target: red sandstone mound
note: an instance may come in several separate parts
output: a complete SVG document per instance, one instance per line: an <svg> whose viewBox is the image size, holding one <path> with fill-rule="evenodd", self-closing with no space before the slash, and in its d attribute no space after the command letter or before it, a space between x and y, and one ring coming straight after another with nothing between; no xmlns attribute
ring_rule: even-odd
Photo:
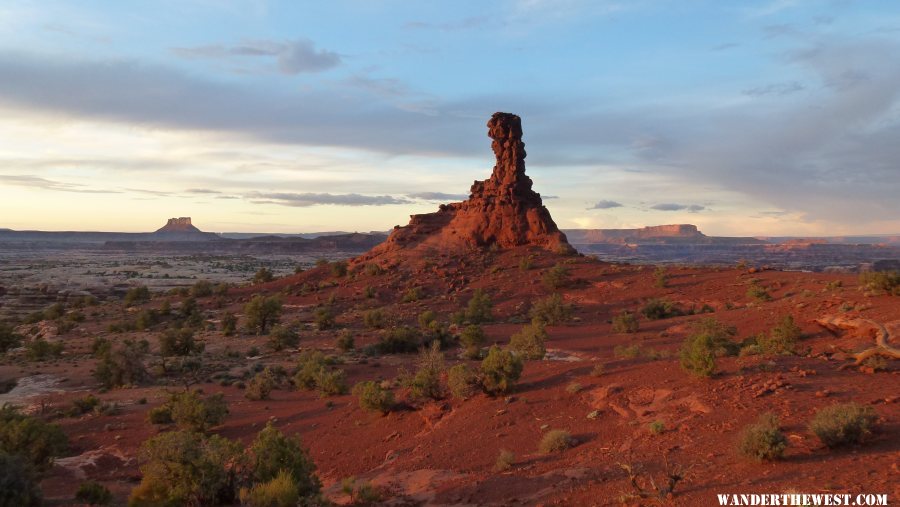
<svg viewBox="0 0 900 507"><path fill-rule="evenodd" d="M571 253L575 250L570 246L564 233L559 230L542 201L539 193L532 191L532 181L525 173L525 153L520 116L498 112L493 115L487 124L496 161L491 177L483 181L475 181L471 188L469 199L462 202L441 205L436 213L412 215L409 225L395 228L386 241L363 257L367 259L389 253L433 248L462 250L492 246L507 248L522 246L536 246L560 253Z"/></svg>

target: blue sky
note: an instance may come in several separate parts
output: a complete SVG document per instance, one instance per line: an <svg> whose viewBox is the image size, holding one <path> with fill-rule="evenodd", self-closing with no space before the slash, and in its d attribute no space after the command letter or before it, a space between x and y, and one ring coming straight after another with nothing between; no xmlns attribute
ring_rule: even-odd
<svg viewBox="0 0 900 507"><path fill-rule="evenodd" d="M560 227L632 227L668 223L696 223L706 232L722 235L827 235L900 231L898 117L900 86L900 6L888 0L634 1L504 0L493 2L332 1L328 2L191 0L142 2L6 0L0 12L0 228L151 230L169 216L190 216L204 230L288 232L326 230L384 230L407 221L409 214L433 211L439 202L464 198L473 180L487 178L493 162L484 124L495 110L522 115L529 172Z"/></svg>

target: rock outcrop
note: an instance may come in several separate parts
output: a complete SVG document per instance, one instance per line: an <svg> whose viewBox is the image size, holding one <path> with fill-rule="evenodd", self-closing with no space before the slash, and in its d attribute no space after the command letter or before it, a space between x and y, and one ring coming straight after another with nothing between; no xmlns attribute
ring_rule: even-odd
<svg viewBox="0 0 900 507"><path fill-rule="evenodd" d="M192 225L190 217L180 217L176 218L169 218L166 225L154 232L157 233L197 233L202 232L196 227Z"/></svg>
<svg viewBox="0 0 900 507"><path fill-rule="evenodd" d="M574 253L563 233L557 227L538 193L532 190L532 181L525 173L525 153L520 117L512 114L498 112L493 115L487 125L496 161L491 177L483 181L475 181L471 188L469 198L462 202L441 205L438 212L411 216L410 224L404 227L396 227L385 242L372 250L365 258L371 258L387 252L431 247L443 249L465 249L489 247L509 248L521 246L536 246L560 253Z"/></svg>

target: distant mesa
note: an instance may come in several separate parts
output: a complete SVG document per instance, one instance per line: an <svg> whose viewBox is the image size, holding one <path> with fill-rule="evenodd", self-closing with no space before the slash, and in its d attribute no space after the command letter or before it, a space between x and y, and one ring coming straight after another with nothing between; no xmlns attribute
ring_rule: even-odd
<svg viewBox="0 0 900 507"><path fill-rule="evenodd" d="M557 253L570 253L574 252L565 235L558 228L538 193L532 190L533 181L525 174L525 153L520 116L498 112L493 115L487 124L496 161L491 177L483 181L475 181L470 190L469 198L461 202L441 205L436 213L412 215L408 226L394 228L386 241L367 254L364 259L372 258L386 253L426 249L444 250L448 249L463 250L487 247L509 248L523 246L540 247Z"/></svg>
<svg viewBox="0 0 900 507"><path fill-rule="evenodd" d="M718 237L705 235L693 224L669 224L632 229L572 229L564 231L573 245L617 244L621 245L628 244L765 244L765 241L748 237Z"/></svg>
<svg viewBox="0 0 900 507"><path fill-rule="evenodd" d="M166 225L154 232L156 233L201 233L200 229L192 225L191 218L189 217L180 217L176 218L169 218Z"/></svg>

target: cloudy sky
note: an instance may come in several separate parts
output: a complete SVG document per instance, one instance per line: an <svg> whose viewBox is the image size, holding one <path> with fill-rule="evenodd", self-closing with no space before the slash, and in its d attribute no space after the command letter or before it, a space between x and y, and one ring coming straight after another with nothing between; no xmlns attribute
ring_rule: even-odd
<svg viewBox="0 0 900 507"><path fill-rule="evenodd" d="M529 172L560 227L630 227L669 223L695 223L708 233L723 235L827 235L900 231L900 8L895 0L519 0L436 2L348 0L314 1L266 0L38 1L4 0L0 5L0 228L145 231L157 228L170 216L191 216L203 230L282 232L337 230L383 230L466 195L473 180L488 177L493 161L484 123L495 110L522 115Z"/></svg>

